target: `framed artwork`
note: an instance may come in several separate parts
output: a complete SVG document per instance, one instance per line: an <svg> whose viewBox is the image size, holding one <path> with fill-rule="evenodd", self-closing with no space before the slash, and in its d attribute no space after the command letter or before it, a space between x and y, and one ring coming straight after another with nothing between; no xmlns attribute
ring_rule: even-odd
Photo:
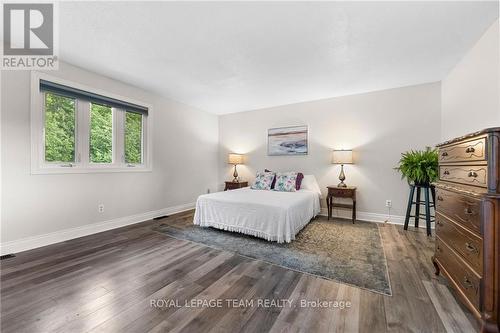
<svg viewBox="0 0 500 333"><path fill-rule="evenodd" d="M285 127L268 129L268 156L293 155L308 155L308 126L292 126L290 127Z"/></svg>

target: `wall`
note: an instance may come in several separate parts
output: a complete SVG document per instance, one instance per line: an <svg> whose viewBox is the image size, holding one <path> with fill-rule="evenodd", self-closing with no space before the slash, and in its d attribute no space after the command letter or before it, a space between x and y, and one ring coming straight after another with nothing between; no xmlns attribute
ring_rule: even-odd
<svg viewBox="0 0 500 333"><path fill-rule="evenodd" d="M153 172L85 174L30 175L30 73L26 71L3 71L1 83L1 147L2 175L1 190L2 194L1 231L2 251L14 251L95 232L146 219L159 215L191 207L199 194L206 193L207 189L215 190L217 186L218 121L216 116L154 95L133 87L66 64L60 63L60 71L50 71L48 74L142 101L153 105L154 118L153 131ZM105 204L105 213L98 213L97 208L99 203Z"/></svg>
<svg viewBox="0 0 500 333"><path fill-rule="evenodd" d="M240 177L252 181L256 171L266 168L279 171L293 170L315 175L324 194L326 185L337 185L340 166L331 165L332 149L354 149L355 164L345 166L346 182L358 187L358 209L361 213L360 218L379 220L386 218L385 199L391 199L393 203L392 214L400 216L405 214L408 192L408 185L393 168L396 166L402 152L412 149L422 149L440 142L440 83L427 84L283 106L260 110L226 115L219 117L219 139L221 147L219 156L221 181L232 179L232 167L226 164L228 152L246 153L246 164L239 167ZM309 125L309 154L305 156L267 156L267 128L288 126L291 125ZM394 221L401 222L401 217L392 217Z"/></svg>
<svg viewBox="0 0 500 333"><path fill-rule="evenodd" d="M442 82L442 124L441 133L442 141L489 127L500 126L500 104L499 63L500 59L499 48L499 21L497 20L484 34L475 45L451 71Z"/></svg>
<svg viewBox="0 0 500 333"><path fill-rule="evenodd" d="M60 70L49 74L152 104L155 120L153 126L153 172L144 173L30 175L30 73L23 71L3 71L1 81L1 252L17 251L116 227L191 207L197 196L207 190L220 190L224 179L231 179L232 168L226 162L228 151L247 154L247 165L239 166L240 176L251 181L256 171L268 168L275 170L299 170L316 176L325 194L325 186L338 184L339 167L330 164L332 148L354 148L356 164L346 166L347 184L358 186L358 209L366 219L383 220L391 212L393 221L400 222L405 210L408 188L393 169L403 151L422 148L450 138L487 127L500 126L499 71L499 33L497 20L440 84L435 83L297 104L221 116L221 118L61 62ZM266 156L267 128L303 124L309 125L309 155L290 157ZM393 209L389 212L385 206L385 199L393 200ZM104 203L106 212L99 214L97 210L98 203Z"/></svg>

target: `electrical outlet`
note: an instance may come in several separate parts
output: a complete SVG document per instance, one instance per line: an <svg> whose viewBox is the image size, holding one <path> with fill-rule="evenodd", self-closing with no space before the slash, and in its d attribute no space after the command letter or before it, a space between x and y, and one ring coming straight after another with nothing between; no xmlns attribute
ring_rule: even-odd
<svg viewBox="0 0 500 333"><path fill-rule="evenodd" d="M104 211L104 204L99 204L98 207L98 211L99 213L103 213Z"/></svg>
<svg viewBox="0 0 500 333"><path fill-rule="evenodd" d="M386 207L390 208L391 206L392 208L392 200L386 200Z"/></svg>

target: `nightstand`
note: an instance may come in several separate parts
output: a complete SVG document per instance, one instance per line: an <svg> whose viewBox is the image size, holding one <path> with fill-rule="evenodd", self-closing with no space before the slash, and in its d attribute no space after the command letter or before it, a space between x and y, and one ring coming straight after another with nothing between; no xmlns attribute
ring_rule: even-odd
<svg viewBox="0 0 500 333"><path fill-rule="evenodd" d="M234 182L232 181L225 181L225 186L224 191L229 190L237 189L245 187L249 186L247 181Z"/></svg>
<svg viewBox="0 0 500 333"><path fill-rule="evenodd" d="M326 200L328 208L328 219L332 218L332 209L335 207L352 209L352 222L354 223L356 219L356 187L349 187L351 186L346 187L328 186L328 194ZM352 198L352 204L340 203L335 203L333 199L337 197L338 198Z"/></svg>

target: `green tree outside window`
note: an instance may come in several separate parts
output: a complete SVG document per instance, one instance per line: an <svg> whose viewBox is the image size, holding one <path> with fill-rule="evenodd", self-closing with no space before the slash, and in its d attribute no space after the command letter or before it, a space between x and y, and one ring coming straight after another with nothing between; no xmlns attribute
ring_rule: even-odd
<svg viewBox="0 0 500 333"><path fill-rule="evenodd" d="M132 164L142 164L142 115L138 113L126 112L125 115L125 162Z"/></svg>
<svg viewBox="0 0 500 333"><path fill-rule="evenodd" d="M49 93L45 93L45 160L48 162L75 162L75 118L76 114L75 109L75 99Z"/></svg>
<svg viewBox="0 0 500 333"><path fill-rule="evenodd" d="M113 136L113 123L112 108L102 105L92 103L90 113L90 161L93 163L112 163Z"/></svg>

